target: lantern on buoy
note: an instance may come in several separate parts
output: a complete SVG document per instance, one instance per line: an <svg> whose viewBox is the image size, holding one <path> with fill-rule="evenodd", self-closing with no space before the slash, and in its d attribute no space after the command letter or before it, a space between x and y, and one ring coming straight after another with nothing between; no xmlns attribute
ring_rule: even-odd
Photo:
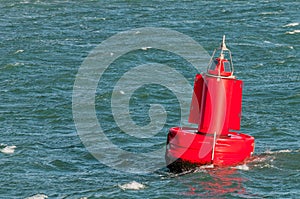
<svg viewBox="0 0 300 199"><path fill-rule="evenodd" d="M234 68L232 62L231 51L226 47L225 40L225 36L223 36L223 40L220 48L214 51L210 61L206 72L202 74L197 74L194 83L194 90L190 109L189 122L198 125L198 128L174 127L169 130L167 141L166 155L165 155L167 166L171 171L178 172L188 170L195 167L204 165L227 166L234 166L242 163L252 155L254 151L254 137L238 132L240 128L242 101L242 94L243 84L242 80L238 80L234 75Z"/></svg>

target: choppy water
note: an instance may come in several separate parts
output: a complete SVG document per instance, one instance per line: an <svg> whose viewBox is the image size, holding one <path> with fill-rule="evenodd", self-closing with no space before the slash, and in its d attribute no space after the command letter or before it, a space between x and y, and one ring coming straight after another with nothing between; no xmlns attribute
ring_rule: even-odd
<svg viewBox="0 0 300 199"><path fill-rule="evenodd" d="M234 1L209 2L203 1L43 1L38 0L26 1L5 0L0 3L0 127L0 198L25 198L30 196L56 198L261 198L300 198L300 157L299 130L300 112L300 3L296 1L258 1L254 2ZM156 27L165 28L180 32L194 39L210 53L219 43L223 34L226 34L228 47L232 50L236 74L244 83L242 131L256 137L256 150L255 159L247 164L236 168L210 169L179 176L169 174L164 168L150 174L133 174L114 169L100 162L92 156L82 143L75 127L72 110L72 94L76 75L83 61L97 45L119 32L143 27ZM168 113L167 123L159 133L150 139L136 138L123 134L113 119L109 106L113 83L119 78L119 68L125 70L140 64L155 63L166 64L180 70L191 84L196 72L187 63L176 55L158 50L143 50L128 53L115 61L99 83L95 100L97 117L109 139L121 149L136 153L144 153L164 146L168 127L180 125L180 107L172 92L158 85L143 86L134 92L130 102L130 110L133 120L139 125L149 124L149 104L162 104ZM117 163L130 168L130 160ZM182 91L183 96L189 99L190 93ZM145 158L144 166L152 164ZM117 153L112 159L119 158Z"/></svg>

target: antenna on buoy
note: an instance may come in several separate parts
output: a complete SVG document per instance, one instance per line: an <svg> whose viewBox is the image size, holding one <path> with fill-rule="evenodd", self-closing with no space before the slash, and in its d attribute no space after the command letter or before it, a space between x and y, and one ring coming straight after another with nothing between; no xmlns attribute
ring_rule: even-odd
<svg viewBox="0 0 300 199"><path fill-rule="evenodd" d="M220 58L223 59L224 59L224 55L223 51L228 51L230 50L226 47L225 40L225 35L223 35L223 37L221 45L221 49Z"/></svg>
<svg viewBox="0 0 300 199"><path fill-rule="evenodd" d="M223 35L223 40L222 41L221 48L222 52L224 50L230 50L228 49L227 48L225 42L225 35Z"/></svg>

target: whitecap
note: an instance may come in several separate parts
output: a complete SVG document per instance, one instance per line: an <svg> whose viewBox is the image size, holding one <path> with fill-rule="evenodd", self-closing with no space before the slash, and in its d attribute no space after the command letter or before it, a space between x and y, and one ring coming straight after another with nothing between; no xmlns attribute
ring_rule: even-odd
<svg viewBox="0 0 300 199"><path fill-rule="evenodd" d="M123 190L138 190L146 188L144 187L146 186L142 184L135 181L132 181L132 182L121 185L118 185L120 189L121 188Z"/></svg>
<svg viewBox="0 0 300 199"><path fill-rule="evenodd" d="M295 30L291 31L285 33L287 34L293 34L300 33L300 30Z"/></svg>
<svg viewBox="0 0 300 199"><path fill-rule="evenodd" d="M289 153L293 152L293 150L287 149L281 149L283 150L273 151L268 150L264 153L268 154L272 154L285 153Z"/></svg>
<svg viewBox="0 0 300 199"><path fill-rule="evenodd" d="M283 26L284 27L291 27L298 26L300 24L297 22L293 22L295 23L290 23Z"/></svg>
<svg viewBox="0 0 300 199"><path fill-rule="evenodd" d="M274 12L262 12L259 14L264 15L276 15L281 13L276 11Z"/></svg>
<svg viewBox="0 0 300 199"><path fill-rule="evenodd" d="M233 168L240 170L248 171L249 169L249 167L245 164L241 165L239 165Z"/></svg>
<svg viewBox="0 0 300 199"><path fill-rule="evenodd" d="M18 62L14 63L12 63L5 65L5 68L7 68L19 66L24 66L24 63Z"/></svg>
<svg viewBox="0 0 300 199"><path fill-rule="evenodd" d="M272 43L272 42L265 40L264 43L268 43L268 44Z"/></svg>
<svg viewBox="0 0 300 199"><path fill-rule="evenodd" d="M48 196L44 194L38 194L28 197L24 198L26 199L44 199L48 198Z"/></svg>
<svg viewBox="0 0 300 199"><path fill-rule="evenodd" d="M15 52L13 53L16 54L24 52L24 50L20 49Z"/></svg>
<svg viewBox="0 0 300 199"><path fill-rule="evenodd" d="M147 50L153 48L149 46L150 47L143 47L140 49L144 50Z"/></svg>
<svg viewBox="0 0 300 199"><path fill-rule="evenodd" d="M278 153L291 153L293 151L289 149L283 149L285 150L280 150L276 152Z"/></svg>
<svg viewBox="0 0 300 199"><path fill-rule="evenodd" d="M198 168L202 169L213 169L214 167L214 165L212 164L208 164L210 165L203 165Z"/></svg>
<svg viewBox="0 0 300 199"><path fill-rule="evenodd" d="M3 148L0 150L0 151L5 154L13 154L16 148L16 146L7 146Z"/></svg>

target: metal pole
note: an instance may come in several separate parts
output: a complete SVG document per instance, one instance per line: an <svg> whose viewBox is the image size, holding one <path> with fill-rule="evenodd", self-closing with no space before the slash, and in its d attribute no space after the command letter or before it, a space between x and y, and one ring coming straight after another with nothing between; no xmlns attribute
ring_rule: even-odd
<svg viewBox="0 0 300 199"><path fill-rule="evenodd" d="M211 160L213 161L214 159L215 148L216 140L216 136L217 132L215 130L214 134L213 145L212 152L212 156Z"/></svg>

